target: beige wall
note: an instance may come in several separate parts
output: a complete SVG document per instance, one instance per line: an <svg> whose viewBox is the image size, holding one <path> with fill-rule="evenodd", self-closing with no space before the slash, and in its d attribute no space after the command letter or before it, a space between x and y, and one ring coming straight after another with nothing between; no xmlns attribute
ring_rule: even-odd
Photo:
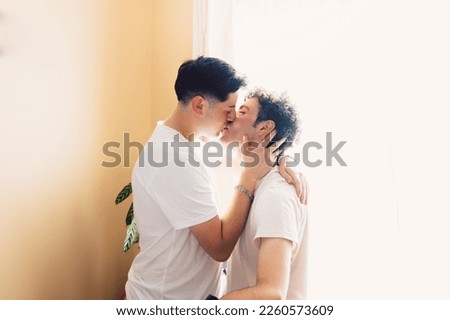
<svg viewBox="0 0 450 320"><path fill-rule="evenodd" d="M166 118L176 106L176 96L174 90L174 84L179 66L183 61L192 58L192 4L193 0L171 0L169 1L159 0L157 1L152 1L152 8L153 12L152 19L152 75L151 79L152 83L152 120L154 125L159 120Z"/></svg>
<svg viewBox="0 0 450 320"><path fill-rule="evenodd" d="M108 0L63 2L56 0L23 1L5 0L0 11L0 26L4 31L0 44L0 127L2 155L0 161L0 239L2 246L0 269L0 299L106 299L117 298L123 289L129 266L137 248L125 254L121 251L125 230L124 218L130 202L115 207L114 199L118 191L130 181L131 167L103 168L100 163L112 160L102 154L102 145L109 141L123 142L123 134L129 131L132 140L145 142L157 119L167 116L176 104L172 88L178 65L191 55L191 24L192 0L136 0L132 1ZM132 150L131 163L135 161L138 152Z"/></svg>

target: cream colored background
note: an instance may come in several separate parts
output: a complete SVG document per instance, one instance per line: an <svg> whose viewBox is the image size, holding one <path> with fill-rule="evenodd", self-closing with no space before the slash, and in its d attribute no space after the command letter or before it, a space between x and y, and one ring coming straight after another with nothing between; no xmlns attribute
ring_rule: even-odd
<svg viewBox="0 0 450 320"><path fill-rule="evenodd" d="M333 148L341 140L348 142L339 153L349 166L341 167L334 161L332 167L300 167L308 178L311 190L309 205L309 277L308 298L313 299L450 299L450 232L450 206L447 200L450 156L448 145L450 130L448 124L450 100L450 41L449 2L440 0L421 1L399 0L305 0L301 1L257 0L236 0L230 1L194 0L194 10L200 18L194 20L194 29L204 36L194 37L194 49L204 54L216 56L226 60L250 78L251 84L288 93L298 107L303 124L300 146L311 141L321 143L323 150L310 149L309 160L325 159L325 132L333 132ZM297 150L304 157L302 148Z"/></svg>
<svg viewBox="0 0 450 320"><path fill-rule="evenodd" d="M172 89L178 65L192 55L192 0L144 0L122 1L117 0L75 1L43 0L30 1L4 0L0 8L0 132L1 136L0 183L0 241L2 248L0 258L0 299L112 299L120 296L135 249L125 254L121 251L125 230L124 218L130 203L114 206L115 195L130 179L131 169L120 167L108 169L101 166L102 160L112 160L102 156L102 145L108 141L123 141L123 133L130 132L131 139L145 143L157 120L166 117L175 105L176 100ZM133 150L131 164L136 160L137 152Z"/></svg>
<svg viewBox="0 0 450 320"><path fill-rule="evenodd" d="M0 187L0 299L112 299L120 296L135 249L125 255L121 250L125 231L124 219L129 203L114 206L116 193L130 180L131 168L102 168L102 145L109 141L122 141L124 132L130 132L132 140L145 142L158 120L166 117L175 105L173 86L177 68L192 53L192 0L77 0L2 0L0 7ZM449 59L447 5L442 1L374 1L304 1L317 10L303 12L307 28L301 43L307 48L299 58L307 71L296 82L301 89L306 141L323 128L334 131L337 139L349 140L344 158L351 164L348 168L324 168L306 170L311 184L310 298L377 299L440 299L449 297L449 206L447 200L450 156L448 150L448 110ZM395 172L383 169L391 166L398 168ZM358 107L354 113L349 113L351 105ZM243 64L239 71L250 74ZM328 113L319 108L332 106ZM138 153L133 150L131 164Z"/></svg>

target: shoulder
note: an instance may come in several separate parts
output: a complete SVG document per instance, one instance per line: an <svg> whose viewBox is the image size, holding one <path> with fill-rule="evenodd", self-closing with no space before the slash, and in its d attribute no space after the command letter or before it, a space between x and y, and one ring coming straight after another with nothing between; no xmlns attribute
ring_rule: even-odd
<svg viewBox="0 0 450 320"><path fill-rule="evenodd" d="M289 200L293 201L298 200L296 193L295 187L287 182L281 175L278 170L275 168L271 171L262 179L255 192L255 200L266 202L269 199L276 201L285 201Z"/></svg>
<svg viewBox="0 0 450 320"><path fill-rule="evenodd" d="M277 217L283 219L289 217L302 220L302 217L307 214L306 207L302 205L296 193L295 187L287 183L287 181L276 170L272 170L261 182L255 193L255 199L252 208L256 219L260 218L265 219L269 217Z"/></svg>

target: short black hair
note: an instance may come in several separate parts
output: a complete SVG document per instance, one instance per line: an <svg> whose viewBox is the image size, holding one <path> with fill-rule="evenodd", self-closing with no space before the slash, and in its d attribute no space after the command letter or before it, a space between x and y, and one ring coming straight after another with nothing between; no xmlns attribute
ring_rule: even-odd
<svg viewBox="0 0 450 320"><path fill-rule="evenodd" d="M270 120L275 121L275 129L277 133L273 139L273 141L277 141L283 138L287 139L279 148L281 154L296 141L298 136L300 133L300 128L301 122L296 107L289 99L286 94L278 95L266 91L262 89L256 89L247 94L247 99L252 98L257 98L259 105L259 110L257 118L253 126L255 126L263 121Z"/></svg>
<svg viewBox="0 0 450 320"><path fill-rule="evenodd" d="M245 79L237 74L236 70L229 64L217 58L200 56L196 59L186 60L179 68L177 78L175 82L175 90L178 100L184 104L197 95L203 96L205 98L212 98L221 102L226 101L230 93L234 93L246 85Z"/></svg>

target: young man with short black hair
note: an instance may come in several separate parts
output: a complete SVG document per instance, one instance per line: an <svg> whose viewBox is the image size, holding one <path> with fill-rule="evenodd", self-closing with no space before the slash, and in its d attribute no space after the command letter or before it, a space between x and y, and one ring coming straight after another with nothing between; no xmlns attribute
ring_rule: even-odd
<svg viewBox="0 0 450 320"><path fill-rule="evenodd" d="M219 59L207 57L201 57L185 62L179 68L175 86L178 102L175 110L167 120L158 124L135 165L132 178L135 217L140 235L140 251L133 262L129 272L126 288L127 299L205 299L208 294L217 294L221 272L220 262L228 259L245 224L251 203L248 195L254 193L256 182L271 170L271 166L261 160L257 165L243 170L229 210L219 218L217 202L208 169L203 163L194 145L194 136L217 136L236 116L235 108L238 89L246 83L230 65ZM266 158L269 152L263 145L253 150L261 159ZM176 148L176 141L195 148L192 155L188 148ZM154 162L160 163L164 160L169 163L164 166L152 166L149 162L150 155ZM273 133L269 137L269 142L273 137ZM190 161L192 156L196 161Z"/></svg>

